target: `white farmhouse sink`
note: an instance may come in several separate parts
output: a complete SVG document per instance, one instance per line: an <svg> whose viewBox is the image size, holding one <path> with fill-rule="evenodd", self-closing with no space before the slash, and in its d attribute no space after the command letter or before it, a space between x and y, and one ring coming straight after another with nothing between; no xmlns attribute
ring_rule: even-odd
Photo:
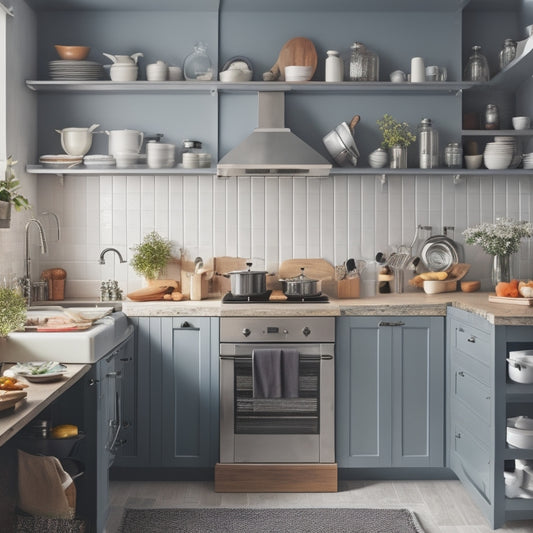
<svg viewBox="0 0 533 533"><path fill-rule="evenodd" d="M88 329L77 331L55 332L11 332L5 342L0 342L0 362L57 361L63 363L94 363L110 351L129 335L132 327L128 325L126 316L121 312L116 312L95 321L93 325ZM46 307L28 310L28 318L41 318L56 315L64 310L60 307Z"/></svg>

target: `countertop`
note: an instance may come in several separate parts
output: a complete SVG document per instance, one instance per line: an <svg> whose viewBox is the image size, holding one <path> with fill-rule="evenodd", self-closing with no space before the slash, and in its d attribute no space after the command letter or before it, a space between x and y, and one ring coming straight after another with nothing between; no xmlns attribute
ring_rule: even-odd
<svg viewBox="0 0 533 533"><path fill-rule="evenodd" d="M91 369L91 365L73 364L66 364L67 369L63 378L59 381L44 383L27 382L30 386L24 389L27 393L27 397L17 403L13 409L9 409L4 411L0 411L0 447L4 444L56 399L77 382ZM7 369L9 365L4 365L4 369ZM19 381L25 381L23 377Z"/></svg>
<svg viewBox="0 0 533 533"><path fill-rule="evenodd" d="M240 316L419 316L445 316L447 307L451 306L471 312L486 319L490 323L496 325L533 325L533 307L514 304L491 303L488 299L489 292L476 292L472 293L452 292L428 295L422 292L409 292L398 294L383 294L371 298L349 299L332 299L327 303L256 303L222 304L220 298L214 298L198 301L186 301L176 302L160 301L142 302L122 301L122 311L129 317L172 316L212 316L217 317Z"/></svg>

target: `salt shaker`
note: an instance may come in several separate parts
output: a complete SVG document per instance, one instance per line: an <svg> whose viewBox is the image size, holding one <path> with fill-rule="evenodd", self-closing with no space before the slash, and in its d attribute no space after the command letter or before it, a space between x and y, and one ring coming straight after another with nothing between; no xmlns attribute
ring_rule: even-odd
<svg viewBox="0 0 533 533"><path fill-rule="evenodd" d="M327 50L327 57L325 61L325 82L339 82L343 81L343 77L344 71L343 60L339 56L339 52L335 50Z"/></svg>
<svg viewBox="0 0 533 533"><path fill-rule="evenodd" d="M485 111L484 118L484 125L485 129L490 130L499 129L499 114L497 106L494 104L487 104Z"/></svg>

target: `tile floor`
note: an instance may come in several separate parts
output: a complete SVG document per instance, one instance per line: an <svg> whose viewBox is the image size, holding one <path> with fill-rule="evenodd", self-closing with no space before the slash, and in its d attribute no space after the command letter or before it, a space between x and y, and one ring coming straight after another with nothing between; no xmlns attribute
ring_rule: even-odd
<svg viewBox="0 0 533 533"><path fill-rule="evenodd" d="M493 531L473 503L459 481L448 480L428 481L341 481L338 493L306 493L290 494L268 493L214 493L212 482L111 482L111 508L105 533L117 533L124 507L154 508L191 507L371 507L393 508L404 507L415 512L427 533L488 533ZM494 531L511 531L515 533L533 533L533 520L508 522L503 528Z"/></svg>

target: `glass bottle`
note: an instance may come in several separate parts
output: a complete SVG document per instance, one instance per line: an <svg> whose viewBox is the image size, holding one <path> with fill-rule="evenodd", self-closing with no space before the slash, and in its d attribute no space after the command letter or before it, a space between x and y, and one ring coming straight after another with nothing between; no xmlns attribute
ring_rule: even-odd
<svg viewBox="0 0 533 533"><path fill-rule="evenodd" d="M418 133L419 157L419 167L423 169L435 168L438 167L439 157L438 138L438 134L437 130L433 128L431 119L427 118L423 118L419 126Z"/></svg>
<svg viewBox="0 0 533 533"><path fill-rule="evenodd" d="M194 47L193 52L187 56L184 62L183 70L184 76L186 80L211 80L213 77L213 71L211 61L207 53L207 45L199 41Z"/></svg>
<svg viewBox="0 0 533 533"><path fill-rule="evenodd" d="M469 59L464 71L464 81L488 81L490 76L488 63L486 57L481 52L481 47L477 45L472 47L472 54Z"/></svg>
<svg viewBox="0 0 533 533"><path fill-rule="evenodd" d="M501 70L514 59L516 55L516 42L511 39L505 39L502 50L499 53L499 66Z"/></svg>
<svg viewBox="0 0 533 533"><path fill-rule="evenodd" d="M325 61L325 82L339 82L343 81L344 74L344 70L343 61L339 56L339 52L335 50L327 50L327 57Z"/></svg>
<svg viewBox="0 0 533 533"><path fill-rule="evenodd" d="M446 146L445 151L444 157L445 163L448 168L461 168L462 164L463 151L461 145L457 142L451 142Z"/></svg>
<svg viewBox="0 0 533 533"><path fill-rule="evenodd" d="M379 81L379 59L378 55L366 47L363 43L356 42L351 45L351 51L349 75L351 81Z"/></svg>

